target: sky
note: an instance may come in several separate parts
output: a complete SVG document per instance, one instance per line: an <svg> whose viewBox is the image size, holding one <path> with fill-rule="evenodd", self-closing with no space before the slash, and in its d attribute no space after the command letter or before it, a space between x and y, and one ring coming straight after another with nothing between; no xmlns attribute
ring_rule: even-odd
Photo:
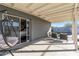
<svg viewBox="0 0 79 59"><path fill-rule="evenodd" d="M63 27L64 25L68 23L72 24L72 21L65 21L63 22L51 23L51 26L56 27ZM79 21L77 21L77 24L79 24Z"/></svg>

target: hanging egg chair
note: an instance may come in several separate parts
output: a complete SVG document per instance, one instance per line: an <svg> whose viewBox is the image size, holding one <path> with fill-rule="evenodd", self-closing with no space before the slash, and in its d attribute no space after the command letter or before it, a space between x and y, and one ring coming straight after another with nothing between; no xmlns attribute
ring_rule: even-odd
<svg viewBox="0 0 79 59"><path fill-rule="evenodd" d="M15 27L14 29L13 22L14 20L9 16L4 16L4 14L2 20L0 20L0 51L9 51L13 57L13 52L12 54L11 49L15 46L16 46L19 41L19 37L17 33Z"/></svg>

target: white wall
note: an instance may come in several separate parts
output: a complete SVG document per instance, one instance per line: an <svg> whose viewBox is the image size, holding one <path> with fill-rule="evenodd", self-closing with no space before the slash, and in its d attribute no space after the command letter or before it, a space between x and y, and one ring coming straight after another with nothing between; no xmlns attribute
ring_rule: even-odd
<svg viewBox="0 0 79 59"><path fill-rule="evenodd" d="M50 23L41 19L35 19L37 18L33 19L32 20L32 39L36 39L47 36L47 33L50 27Z"/></svg>

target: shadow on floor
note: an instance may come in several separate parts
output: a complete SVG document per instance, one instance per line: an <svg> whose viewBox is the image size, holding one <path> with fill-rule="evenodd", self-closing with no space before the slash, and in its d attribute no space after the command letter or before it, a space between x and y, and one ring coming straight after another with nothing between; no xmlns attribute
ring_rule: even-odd
<svg viewBox="0 0 79 59"><path fill-rule="evenodd" d="M50 39L45 38L47 39L42 38L42 39L35 40L22 46L16 50L12 52L15 53L31 53L38 52L36 53L40 52L44 52L40 55L43 56L44 56L46 52L57 52L70 51L77 51L74 49L70 49L66 50L68 49L58 50L48 50L51 46L52 45L61 45L65 44L63 45L68 44L74 44L72 43L62 43L62 41L58 40L54 40L50 38ZM25 47L30 45L50 45L44 50L33 50L29 51L27 50L19 51L17 50ZM47 41L49 43L47 44L48 43L38 44L40 43L36 44L34 44L40 41ZM18 47L17 45L16 47ZM19 46L20 46L20 45L19 44ZM4 53L4 55L5 55L5 54Z"/></svg>
<svg viewBox="0 0 79 59"><path fill-rule="evenodd" d="M28 50L20 51L16 51L13 53L28 53L39 52L61 52L65 51L63 52L68 51L76 51L76 49L67 49L69 50L65 49L67 50L38 50L26 51Z"/></svg>

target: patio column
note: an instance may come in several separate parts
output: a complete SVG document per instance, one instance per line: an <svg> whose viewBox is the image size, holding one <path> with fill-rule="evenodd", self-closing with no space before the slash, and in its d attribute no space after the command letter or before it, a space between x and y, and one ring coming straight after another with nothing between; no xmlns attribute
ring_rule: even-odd
<svg viewBox="0 0 79 59"><path fill-rule="evenodd" d="M72 38L74 41L76 52L78 50L77 41L77 22L76 24L77 16L77 8L78 4L76 2L74 5L73 13L72 26Z"/></svg>

